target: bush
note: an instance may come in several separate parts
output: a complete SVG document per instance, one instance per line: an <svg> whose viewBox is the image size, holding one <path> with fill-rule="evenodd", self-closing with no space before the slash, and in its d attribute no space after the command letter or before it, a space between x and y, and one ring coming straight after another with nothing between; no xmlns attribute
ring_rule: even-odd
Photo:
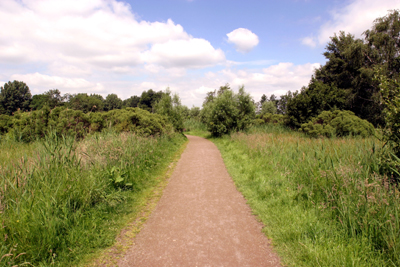
<svg viewBox="0 0 400 267"><path fill-rule="evenodd" d="M16 112L14 116L0 115L0 134L6 134L14 140L25 142L30 142L42 138L48 133L53 131L59 136L72 136L78 139L83 139L88 133L100 132L107 127L113 127L116 132L132 132L142 136L158 135L173 132L172 126L164 116L157 114L153 114L139 108L128 108L120 110L114 110L107 112L91 112L86 114L79 110L68 109L63 107L59 107L51 110L46 106L41 109L30 112L24 112L20 111Z"/></svg>
<svg viewBox="0 0 400 267"><path fill-rule="evenodd" d="M221 136L229 133L235 130L245 130L250 126L255 116L255 106L250 95L244 91L243 85L239 90L239 94L236 94L229 89L224 91L216 97L204 105L200 115L203 122L206 123L208 129L213 136Z"/></svg>
<svg viewBox="0 0 400 267"><path fill-rule="evenodd" d="M330 111L324 111L319 115L307 123L302 124L301 130L311 136L315 137L324 136L328 137L339 136L339 137L351 135L356 136L360 136L365 137L373 135L374 131L373 125L367 121L355 116L353 112L349 111L343 111L337 110L332 112Z"/></svg>
<svg viewBox="0 0 400 267"><path fill-rule="evenodd" d="M283 124L284 124L285 120L285 116L282 114L275 114L267 113L262 116L262 120L266 123Z"/></svg>

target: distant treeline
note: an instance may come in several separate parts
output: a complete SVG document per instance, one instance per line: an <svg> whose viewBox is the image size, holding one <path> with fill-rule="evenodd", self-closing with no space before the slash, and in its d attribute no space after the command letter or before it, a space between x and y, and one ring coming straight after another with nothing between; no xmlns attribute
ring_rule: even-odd
<svg viewBox="0 0 400 267"><path fill-rule="evenodd" d="M23 81L10 81L1 88L0 99L0 114L10 115L19 110L24 111L39 110L46 106L52 109L56 107L65 107L71 109L83 111L85 113L89 112L106 111L128 107L137 107L152 112L154 104L161 99L164 92L160 91L157 92L151 89L142 92L140 96L135 95L122 101L116 94L110 94L106 96L106 98L98 94L90 94L85 93L71 94L66 94L62 95L58 89L52 89L42 94L38 94L32 96L28 86Z"/></svg>

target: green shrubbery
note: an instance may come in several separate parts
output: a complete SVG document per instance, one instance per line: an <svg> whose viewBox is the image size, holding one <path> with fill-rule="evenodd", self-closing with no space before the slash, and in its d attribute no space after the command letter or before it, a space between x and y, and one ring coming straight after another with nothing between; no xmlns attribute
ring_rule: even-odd
<svg viewBox="0 0 400 267"><path fill-rule="evenodd" d="M207 102L203 105L203 109L201 112L202 121L207 125L207 128L213 136L219 136L230 133L235 130L242 130L246 129L250 126L255 115L255 106L250 95L244 91L244 86L240 87L238 92L236 95L227 85L218 91L218 96L214 96Z"/></svg>
<svg viewBox="0 0 400 267"><path fill-rule="evenodd" d="M113 127L116 132L133 132L142 136L158 135L173 131L172 126L166 117L158 114L154 114L142 109L138 108L115 109L108 112L96 112L85 113L80 110L76 110L60 107L50 110L46 105L42 109L29 112L25 112L19 111L14 113L14 116L0 115L0 134L4 134L9 138L20 141L29 142L42 138L48 133L53 131L59 135L75 136L79 140L88 134L96 132L100 132L105 128Z"/></svg>
<svg viewBox="0 0 400 267"><path fill-rule="evenodd" d="M319 115L307 123L301 125L301 130L309 135L314 137L323 136L329 137L338 136L340 137L349 135L367 137L373 135L374 131L373 125L367 121L355 116L353 112L349 111L343 111L337 110L332 112L330 111L324 111Z"/></svg>

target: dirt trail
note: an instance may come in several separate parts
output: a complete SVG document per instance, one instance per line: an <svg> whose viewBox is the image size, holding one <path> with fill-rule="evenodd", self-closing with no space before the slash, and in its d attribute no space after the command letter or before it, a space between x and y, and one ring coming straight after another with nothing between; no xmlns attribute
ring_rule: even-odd
<svg viewBox="0 0 400 267"><path fill-rule="evenodd" d="M219 151L213 143L200 137L188 136L189 143L180 160L156 208L135 240L135 244L119 262L117 266L261 266L281 266L278 258L271 250L268 240L261 231L262 226L252 214L243 197L237 190L225 167Z"/></svg>

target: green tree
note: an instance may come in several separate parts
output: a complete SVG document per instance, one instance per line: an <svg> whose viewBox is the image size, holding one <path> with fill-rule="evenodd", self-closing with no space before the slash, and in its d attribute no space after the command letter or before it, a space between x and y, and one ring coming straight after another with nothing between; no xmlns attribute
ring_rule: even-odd
<svg viewBox="0 0 400 267"><path fill-rule="evenodd" d="M33 96L30 104L30 108L34 110L38 110L44 108L42 107L47 106L52 109L58 106L62 106L66 97L61 95L61 92L57 89L52 89L42 94L35 95Z"/></svg>
<svg viewBox="0 0 400 267"><path fill-rule="evenodd" d="M29 108L30 102L32 98L29 88L24 82L14 80L13 82L9 82L4 84L4 86L0 88L0 103L1 111L5 114L11 115L14 112L18 110L26 111L30 109Z"/></svg>
<svg viewBox="0 0 400 267"><path fill-rule="evenodd" d="M78 93L80 94L70 95L68 96L69 100L67 104L68 107L75 110L80 110L84 112L85 113L98 111L102 111L104 106L104 102L102 101L102 97L99 95L93 95L89 96L88 94L84 93Z"/></svg>
<svg viewBox="0 0 400 267"><path fill-rule="evenodd" d="M149 91L144 91L142 92L138 106L139 107L145 110L152 112L153 110L154 105L160 100L163 94L163 92L162 91L156 92L151 89L147 90Z"/></svg>
<svg viewBox="0 0 400 267"><path fill-rule="evenodd" d="M181 102L179 97L177 94L173 94L171 98L171 92L169 88L167 88L165 92L162 95L161 99L155 104L154 109L155 107L155 112L168 118L168 119L172 124L175 130L179 132L183 132L183 119L181 111L182 105L181 107Z"/></svg>
<svg viewBox="0 0 400 267"><path fill-rule="evenodd" d="M243 86L241 86L237 95L229 88L225 88L218 96L214 97L212 101L205 101L201 113L202 120L206 123L208 129L213 136L220 136L224 134L228 134L235 130L243 130L250 126L251 122L255 115L255 107L254 102L250 95L246 93ZM209 93L206 98L209 96Z"/></svg>
<svg viewBox="0 0 400 267"><path fill-rule="evenodd" d="M277 113L277 109L276 105L274 101L264 101L261 107L260 115L265 115L266 113L275 114Z"/></svg>
<svg viewBox="0 0 400 267"><path fill-rule="evenodd" d="M107 112L108 111L115 109L121 109L122 107L123 102L122 101L116 94L108 94L104 102L104 108Z"/></svg>
<svg viewBox="0 0 400 267"><path fill-rule="evenodd" d="M364 32L365 38L369 48L369 55L368 60L372 63L381 65L381 71L389 78L395 78L399 77L400 67L400 10L391 10L386 16L376 19L371 30L367 30Z"/></svg>
<svg viewBox="0 0 400 267"><path fill-rule="evenodd" d="M300 93L296 93L294 97L287 103L287 107L288 125L295 128L299 128L304 123L309 121L313 117L315 117L325 110L330 111L328 110L344 109L346 106L346 102L348 94L346 90L340 89L333 85L328 85L313 79L308 87L303 87Z"/></svg>
<svg viewBox="0 0 400 267"><path fill-rule="evenodd" d="M140 97L139 97L135 95L136 96L132 96L129 98L124 100L123 102L123 106L126 107L138 107L138 105L140 101Z"/></svg>

